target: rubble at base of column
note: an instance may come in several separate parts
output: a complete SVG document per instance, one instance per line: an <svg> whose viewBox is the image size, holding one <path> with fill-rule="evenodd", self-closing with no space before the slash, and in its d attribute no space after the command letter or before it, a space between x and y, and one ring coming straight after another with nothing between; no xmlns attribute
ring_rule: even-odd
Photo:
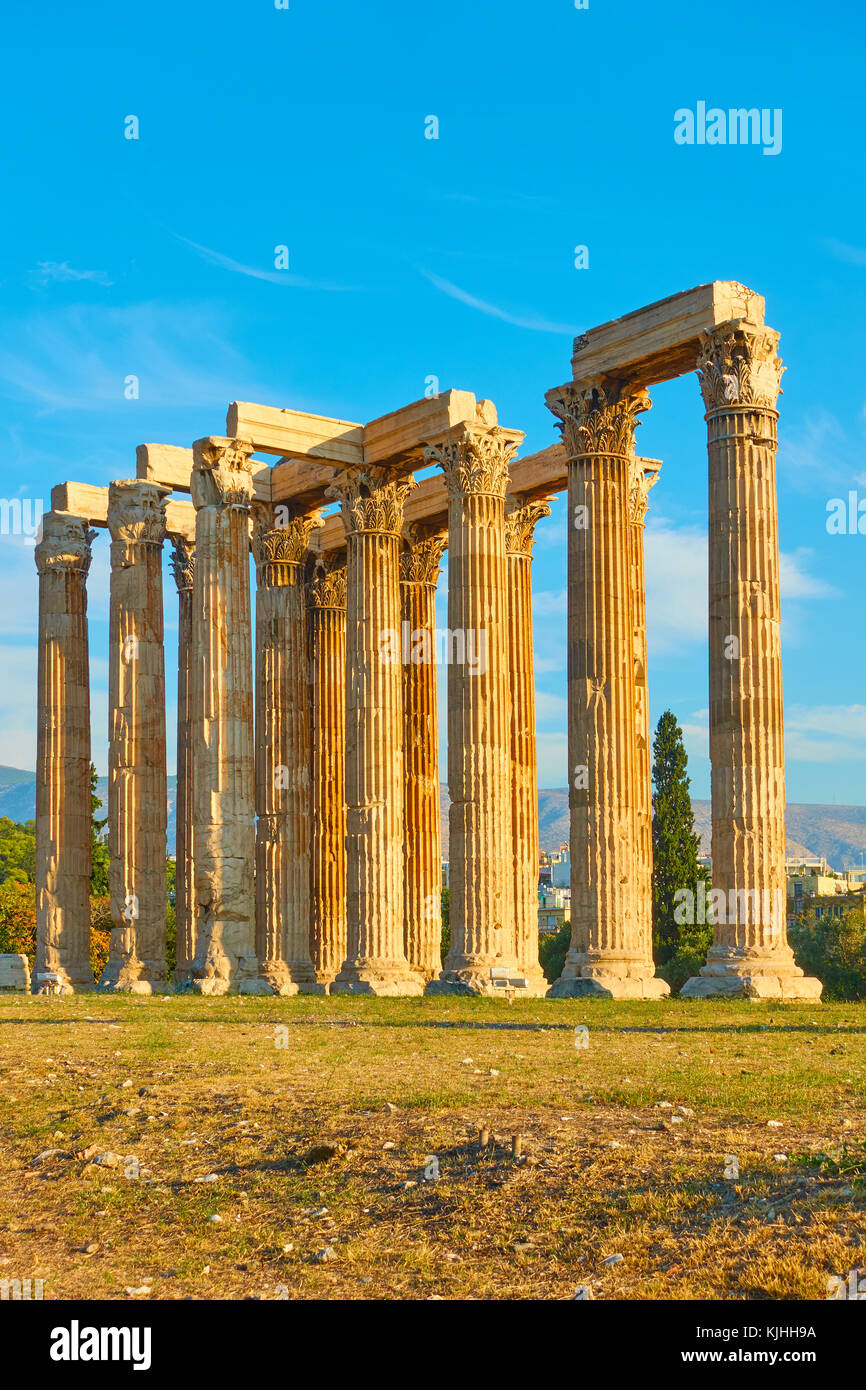
<svg viewBox="0 0 866 1390"><path fill-rule="evenodd" d="M764 1000L801 1000L815 1002L820 1000L824 984L818 979L808 976L795 964L792 952L768 953L746 948L740 949L714 945L708 952L706 964L697 976L690 978L681 988L680 997L688 999L744 998L757 1002Z"/></svg>
<svg viewBox="0 0 866 1390"><path fill-rule="evenodd" d="M561 977L551 985L547 992L548 998L578 998L597 997L615 999L660 999L670 995L670 985L643 965L624 966L621 974L616 970L614 962L606 961L601 966L575 965L567 960Z"/></svg>

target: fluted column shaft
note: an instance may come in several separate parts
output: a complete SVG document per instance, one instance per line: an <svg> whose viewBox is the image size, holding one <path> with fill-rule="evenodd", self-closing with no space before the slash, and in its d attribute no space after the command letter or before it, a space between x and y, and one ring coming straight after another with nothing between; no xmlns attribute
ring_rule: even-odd
<svg viewBox="0 0 866 1390"><path fill-rule="evenodd" d="M550 406L561 421L568 458L569 541L568 546L568 672L572 939L563 974L550 991L556 996L598 993L612 997L641 997L666 993L668 987L653 977L638 921L638 874L634 845L636 828L636 770L635 685L629 488L636 416L650 407L646 392L619 394L599 383L567 387Z"/></svg>
<svg viewBox="0 0 866 1390"><path fill-rule="evenodd" d="M402 744L402 676L400 658L399 546L403 520L403 503L412 481L396 479L385 470L373 468L347 476L331 490L340 498L347 537L347 619L346 642L347 957L330 991L388 995L421 993L423 981L410 970L404 951L403 838L404 778Z"/></svg>
<svg viewBox="0 0 866 1390"><path fill-rule="evenodd" d="M311 531L320 523L320 515L277 517L274 507L255 504L254 552L257 566L256 623L256 941L261 975L277 994L322 993L325 988L317 982L311 954L310 833L310 711L308 697L304 568Z"/></svg>
<svg viewBox="0 0 866 1390"><path fill-rule="evenodd" d="M186 985L190 982L195 950L194 886L192 817L193 801L191 738L193 715L192 678L192 624L195 545L176 535L173 539L172 565L178 596L177 746L175 872L176 960L173 978L175 985Z"/></svg>
<svg viewBox="0 0 866 1390"><path fill-rule="evenodd" d="M114 482L109 486L108 525L112 539L109 620L109 880L113 926L108 957L99 988L144 993L166 990L166 752L162 558L167 490L152 483L134 480Z"/></svg>
<svg viewBox="0 0 866 1390"><path fill-rule="evenodd" d="M517 978L513 922L510 769L510 706L506 622L505 496L509 464L521 437L498 428L462 427L445 443L427 451L429 459L442 464L449 497L448 526L448 710L449 864L451 946L441 978L427 986L430 992L494 993L490 969L503 968Z"/></svg>
<svg viewBox="0 0 866 1390"><path fill-rule="evenodd" d="M775 472L777 401L781 375L777 333L732 322L703 335L698 367L708 426L709 482L709 649L714 943L703 972L684 987L684 994L744 993L754 997L819 997L820 981L807 979L795 965L786 937L785 803L778 531Z"/></svg>
<svg viewBox="0 0 866 1390"><path fill-rule="evenodd" d="M405 953L410 964L427 983L441 972L441 909L442 885L437 683L435 641L437 579L447 537L438 534L426 535L408 526L404 532L405 547L401 557L403 696L403 742L405 769L405 839L404 862L405 902Z"/></svg>
<svg viewBox="0 0 866 1390"><path fill-rule="evenodd" d="M346 899L346 808L345 785L346 662L346 568L344 554L327 560L319 559L313 564L307 592L309 698L311 715L311 839L310 869L312 957L318 981L330 986L347 956Z"/></svg>
<svg viewBox="0 0 866 1390"><path fill-rule="evenodd" d="M645 960L650 963L653 958L652 918L653 900L652 798L646 619L646 597L644 533L649 490L658 480L660 466L657 461L636 458L632 465L629 502L633 649L635 680L635 837L636 873L636 925L638 938Z"/></svg>
<svg viewBox="0 0 866 1390"><path fill-rule="evenodd" d="M525 974L530 992L542 995L548 987L538 957L538 899L539 863L538 793L531 573L533 541L536 523L551 512L545 499L522 501L517 499L505 510L506 549L508 668L511 696L510 748L512 883L515 954L518 970Z"/></svg>
<svg viewBox="0 0 866 1390"><path fill-rule="evenodd" d="M39 580L36 810L36 955L31 987L36 994L43 985L40 976L49 972L59 977L64 993L94 988L90 962L91 793L90 788L90 702L86 581L91 559L91 544L95 534L83 518L52 511L46 514L35 555Z"/></svg>
<svg viewBox="0 0 866 1390"><path fill-rule="evenodd" d="M195 919L196 950L191 987L206 994L270 992L267 983L259 978L255 949L253 683L249 563L252 447L240 440L208 437L195 443L191 490L196 512L196 559L193 600L193 703Z"/></svg>

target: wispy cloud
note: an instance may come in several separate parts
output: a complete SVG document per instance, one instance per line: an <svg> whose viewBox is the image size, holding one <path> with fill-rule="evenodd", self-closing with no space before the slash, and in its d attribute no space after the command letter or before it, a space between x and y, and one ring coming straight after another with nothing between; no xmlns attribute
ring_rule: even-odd
<svg viewBox="0 0 866 1390"><path fill-rule="evenodd" d="M852 264L866 267L866 249L843 242L835 238L822 238L822 243L835 259Z"/></svg>
<svg viewBox="0 0 866 1390"><path fill-rule="evenodd" d="M199 244L173 231L171 234L176 240L189 247L206 262L232 272L285 287L315 289L326 291L345 291L359 288L308 278L294 274L287 270L267 269L242 263L222 253Z"/></svg>
<svg viewBox="0 0 866 1390"><path fill-rule="evenodd" d="M105 271L97 270L78 270L70 266L68 262L45 261L38 263L34 274L42 283L57 282L80 282L89 281L99 285L109 287L114 283Z"/></svg>
<svg viewBox="0 0 866 1390"><path fill-rule="evenodd" d="M533 331L544 332L573 336L580 331L578 327L570 324L556 323L534 315L524 316L505 310L480 299L445 279L419 266L419 272L442 293L488 316L499 319L513 326Z"/></svg>

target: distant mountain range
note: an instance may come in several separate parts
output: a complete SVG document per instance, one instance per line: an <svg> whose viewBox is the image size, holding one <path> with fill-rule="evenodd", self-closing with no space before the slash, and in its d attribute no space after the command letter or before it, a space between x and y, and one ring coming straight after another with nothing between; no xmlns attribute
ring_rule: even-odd
<svg viewBox="0 0 866 1390"><path fill-rule="evenodd" d="M789 856L825 857L835 869L866 863L866 807L789 803L786 810L787 852ZM21 823L35 817L35 778L33 773L0 765L0 815ZM568 793L566 789L539 789L539 831L541 848L550 851L557 851L569 839ZM695 823L701 838L701 855L710 854L711 813L709 801L692 800ZM176 833L176 777L168 777L168 844L173 847ZM448 792L444 784L440 791L443 856L448 854ZM100 778L96 792L107 808L107 778Z"/></svg>

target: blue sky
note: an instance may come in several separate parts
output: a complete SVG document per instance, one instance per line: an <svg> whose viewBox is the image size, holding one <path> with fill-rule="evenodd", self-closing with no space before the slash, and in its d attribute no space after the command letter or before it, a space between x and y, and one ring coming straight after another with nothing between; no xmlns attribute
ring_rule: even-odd
<svg viewBox="0 0 866 1390"><path fill-rule="evenodd" d="M227 402L240 398L365 421L424 395L427 376L495 400L501 422L526 431L526 453L555 440L543 392L568 378L572 334L674 292L713 279L737 279L762 293L786 363L781 406L779 476L789 800L859 803L866 748L862 607L865 537L827 535L827 501L866 487L863 349L866 267L861 133L865 18L860 0L725 7L699 0L593 0L579 12L571 0L351 4L344 0L172 4L142 6L46 4L5 17L0 285L5 325L0 348L0 497L44 498L62 478L99 483L134 474L134 446L146 440L183 444L223 429ZM655 389L638 451L665 460L647 534L651 715L672 707L686 728L695 795L707 796L706 451L700 392L693 376ZM35 758L36 569L24 538L0 535L0 762L30 768ZM565 786L565 521L562 501L538 531L535 571L541 785ZM676 145L674 111L696 105L782 109L782 152L769 157L757 146ZM90 598L95 762L106 767L107 542L96 541ZM166 584L167 647L171 654L177 625L173 585ZM574 269L574 246L589 247L589 269ZM278 245L289 246L289 271L273 268ZM124 379L139 377L139 400L124 399ZM128 115L138 116L139 140L123 138ZM439 139L425 139L427 116L439 118Z"/></svg>

